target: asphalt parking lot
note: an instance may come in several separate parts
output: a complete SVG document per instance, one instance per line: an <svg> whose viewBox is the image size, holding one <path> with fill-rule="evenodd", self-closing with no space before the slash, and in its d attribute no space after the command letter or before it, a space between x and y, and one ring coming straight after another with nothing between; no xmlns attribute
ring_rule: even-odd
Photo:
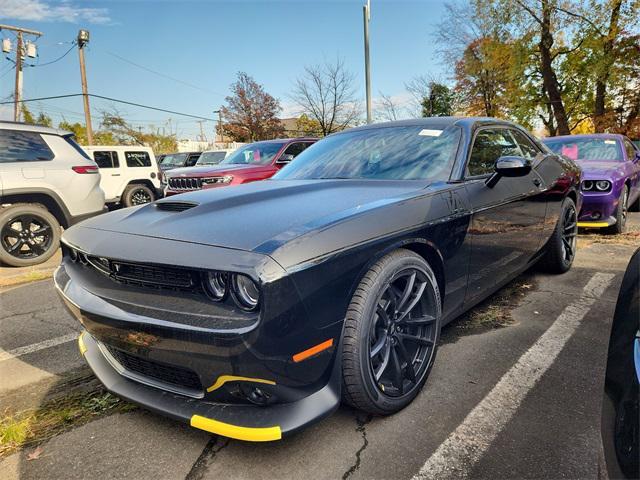
<svg viewBox="0 0 640 480"><path fill-rule="evenodd" d="M595 478L600 475L600 420L602 389L609 332L619 286L628 261L640 242L638 235L603 243L589 234L580 236L578 256L571 271L559 277L530 271L467 315L445 328L434 368L422 393L408 408L389 418L370 417L342 406L331 418L279 443L253 444L216 437L139 409L130 409L123 405L81 422L68 421L64 431L14 452L0 450L0 477L6 479L103 477L212 479L219 478L344 478ZM0 290L0 410L7 419L21 411L41 408L54 400L99 389L79 354L74 340L80 328L57 300L51 280L42 280ZM631 214L631 229L640 230L640 214Z"/></svg>

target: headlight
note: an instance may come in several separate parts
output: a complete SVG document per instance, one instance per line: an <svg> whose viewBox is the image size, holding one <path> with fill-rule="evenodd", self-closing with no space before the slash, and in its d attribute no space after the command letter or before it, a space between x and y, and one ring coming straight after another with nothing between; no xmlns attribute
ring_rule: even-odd
<svg viewBox="0 0 640 480"><path fill-rule="evenodd" d="M596 185L596 189L600 191L606 191L610 189L611 188L611 184L610 182L605 180L600 180L602 181L597 181L595 185Z"/></svg>
<svg viewBox="0 0 640 480"><path fill-rule="evenodd" d="M586 191L589 191L593 189L593 181L588 180L584 180L582 184L582 189Z"/></svg>
<svg viewBox="0 0 640 480"><path fill-rule="evenodd" d="M224 272L208 272L204 280L204 285L207 292L211 298L215 301L220 301L224 299L227 293L228 285L228 275Z"/></svg>
<svg viewBox="0 0 640 480"><path fill-rule="evenodd" d="M202 181L203 184L211 185L212 184L224 184L229 183L233 180L233 176L231 175L224 175L226 176L219 177L215 177L203 178Z"/></svg>
<svg viewBox="0 0 640 480"><path fill-rule="evenodd" d="M234 274L232 277L232 287L234 296L240 307L249 310L253 310L257 308L259 301L260 293L257 284L251 279L248 276L240 274Z"/></svg>

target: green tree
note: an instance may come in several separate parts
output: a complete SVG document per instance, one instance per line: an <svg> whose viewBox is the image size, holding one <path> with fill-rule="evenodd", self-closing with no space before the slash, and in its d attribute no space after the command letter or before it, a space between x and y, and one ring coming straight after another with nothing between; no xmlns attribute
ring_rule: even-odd
<svg viewBox="0 0 640 480"><path fill-rule="evenodd" d="M430 92L428 96L425 96L422 102L422 117L431 117L450 116L453 114L455 97L453 92L445 85L440 83L432 82L430 86Z"/></svg>

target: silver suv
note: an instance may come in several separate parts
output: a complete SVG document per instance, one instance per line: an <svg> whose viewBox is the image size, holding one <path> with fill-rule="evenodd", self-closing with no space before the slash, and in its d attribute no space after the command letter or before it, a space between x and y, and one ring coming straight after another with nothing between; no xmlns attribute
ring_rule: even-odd
<svg viewBox="0 0 640 480"><path fill-rule="evenodd" d="M28 266L43 262L52 256L59 246L61 227L66 228L84 219L104 211L104 194L99 185L100 175L97 165L75 142L71 133L55 129L10 122L0 121L0 262L12 266Z"/></svg>

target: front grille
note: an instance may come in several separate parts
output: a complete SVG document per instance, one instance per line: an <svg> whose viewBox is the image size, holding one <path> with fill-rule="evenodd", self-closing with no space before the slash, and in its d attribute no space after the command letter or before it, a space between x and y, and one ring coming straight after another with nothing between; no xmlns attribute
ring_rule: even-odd
<svg viewBox="0 0 640 480"><path fill-rule="evenodd" d="M201 391L202 387L200 380L197 374L190 369L165 364L141 358L110 346L105 346L114 359L126 370L150 379L184 389L190 390Z"/></svg>
<svg viewBox="0 0 640 480"><path fill-rule="evenodd" d="M107 275L118 281L146 286L164 287L184 289L190 289L198 285L196 277L198 273L185 269L168 267L164 266L132 263L113 260L101 257L87 256L88 263L101 272Z"/></svg>
<svg viewBox="0 0 640 480"><path fill-rule="evenodd" d="M178 177L173 178L169 178L168 183L170 189L177 190L198 190L202 188L202 178Z"/></svg>

